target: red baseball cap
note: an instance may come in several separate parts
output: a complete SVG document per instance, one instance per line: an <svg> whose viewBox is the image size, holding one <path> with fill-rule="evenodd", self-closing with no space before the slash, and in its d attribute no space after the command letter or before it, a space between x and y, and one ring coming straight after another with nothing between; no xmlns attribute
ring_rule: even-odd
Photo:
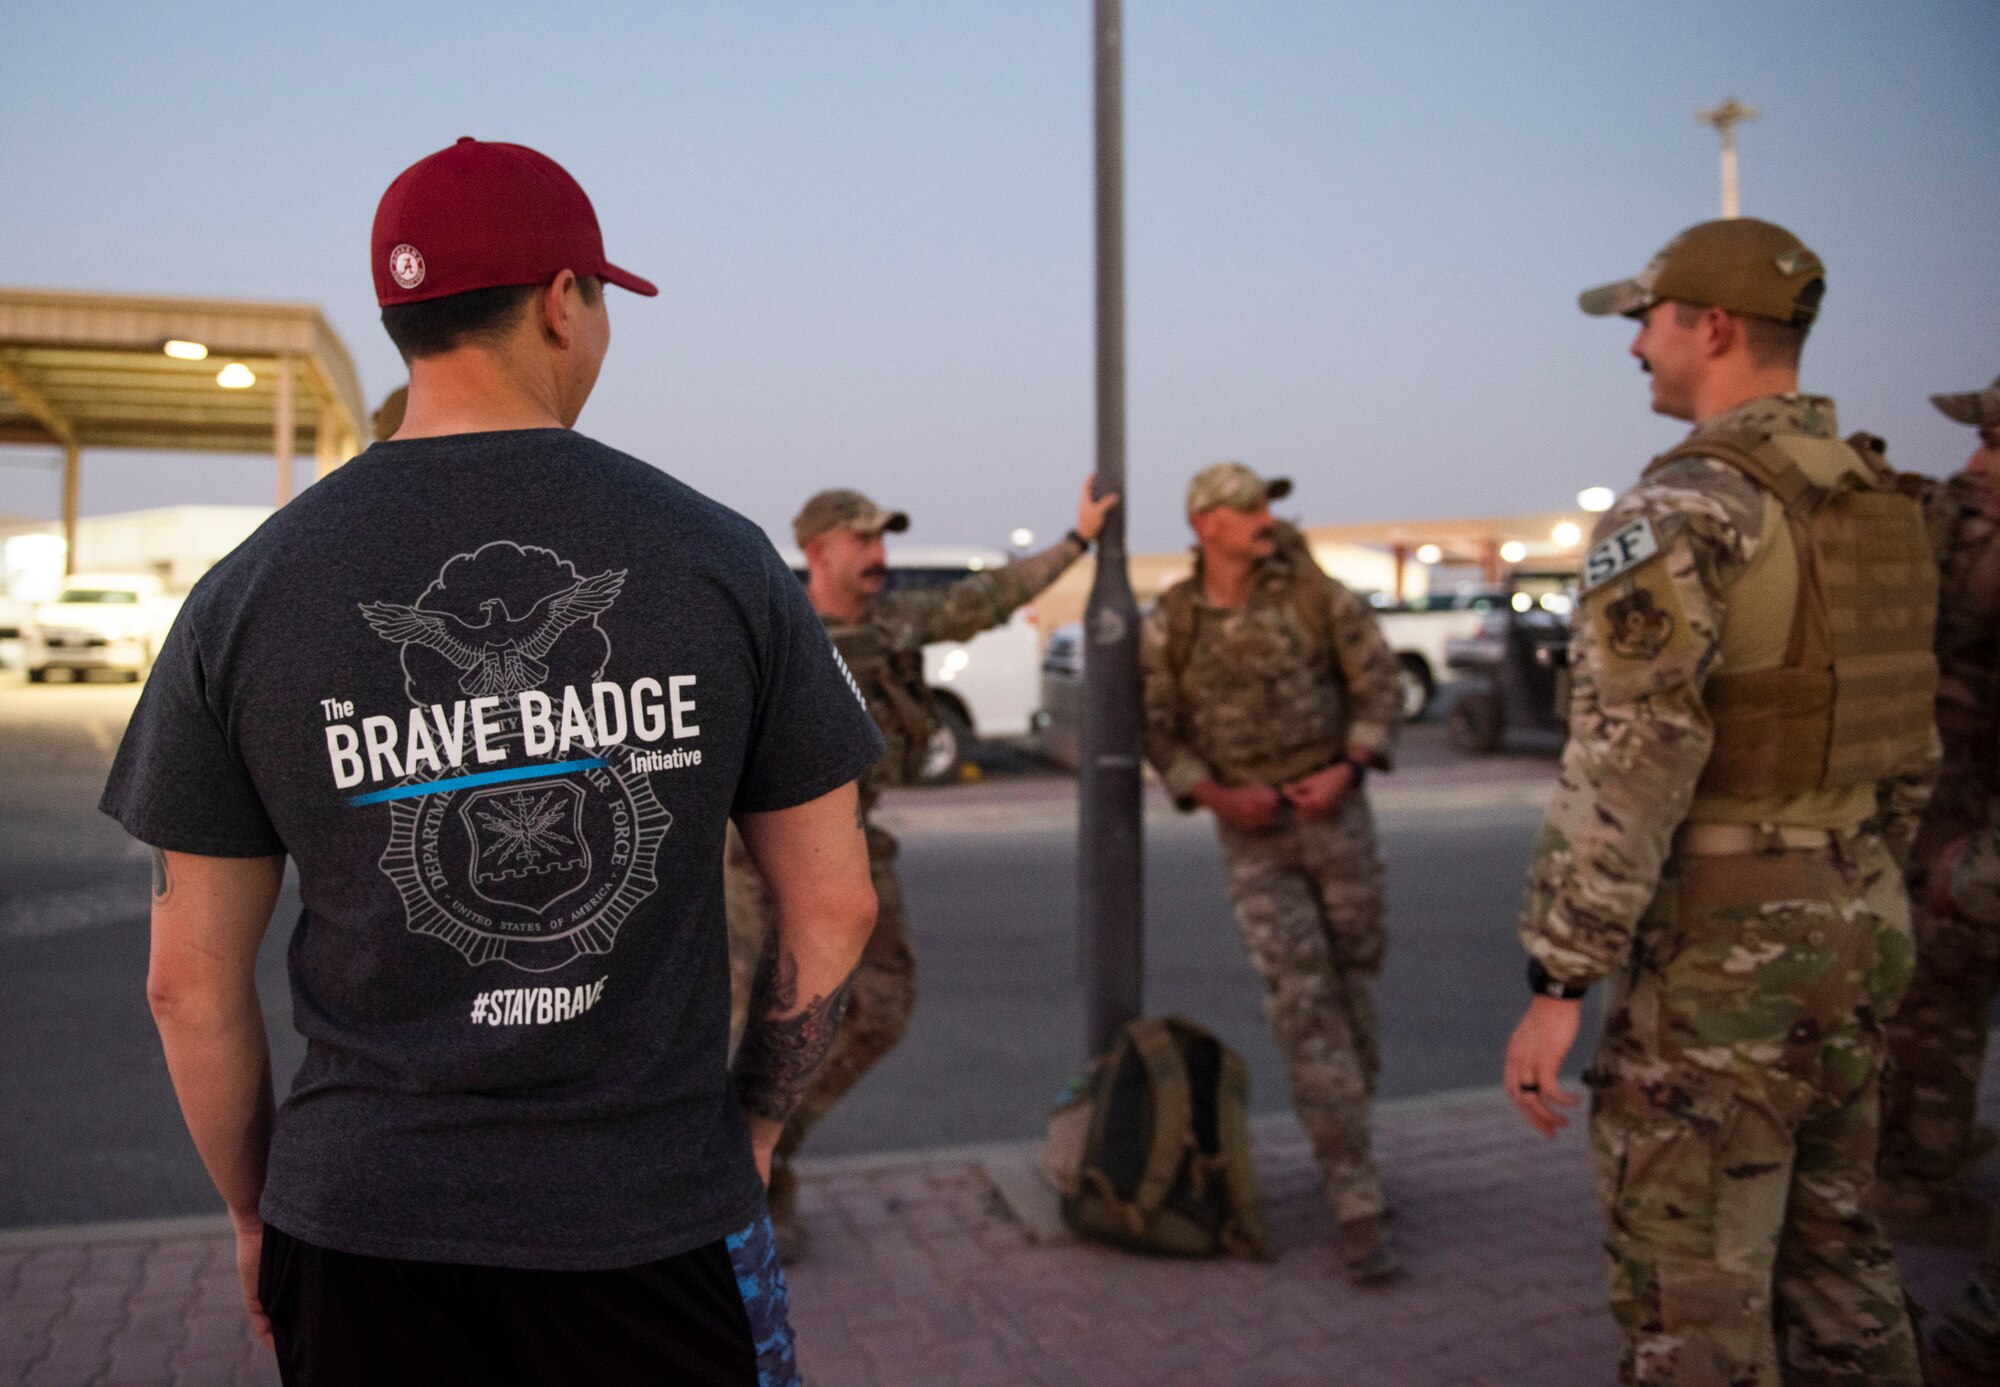
<svg viewBox="0 0 2000 1387"><path fill-rule="evenodd" d="M372 230L372 266L379 305L388 307L494 287L543 283L567 268L580 277L595 276L639 295L656 296L657 286L614 265L605 258L599 224L587 195L570 174L542 153L518 144L479 141L468 136L410 166L393 181L379 203Z"/></svg>

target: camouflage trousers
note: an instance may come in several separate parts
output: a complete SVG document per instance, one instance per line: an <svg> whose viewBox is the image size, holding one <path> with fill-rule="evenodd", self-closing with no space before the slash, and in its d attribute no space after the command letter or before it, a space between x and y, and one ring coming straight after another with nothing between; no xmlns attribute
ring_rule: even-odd
<svg viewBox="0 0 2000 1387"><path fill-rule="evenodd" d="M1939 1349L1964 1366L1989 1373L1994 1381L2000 1381L2000 1216L1989 1222L1987 1242L1974 1281L1959 1300L1944 1310L1935 1343Z"/></svg>
<svg viewBox="0 0 2000 1387"><path fill-rule="evenodd" d="M781 1137L776 1154L776 1162L787 1166L811 1130L903 1036L915 1004L915 965L901 885L893 864L900 847L893 835L871 824L866 828L871 878L878 900L877 922L851 982L847 1009L833 1043ZM732 827L725 867L732 979L732 1043L741 1037L756 971L771 931L772 913L768 888ZM782 1216L790 1211L778 1206L791 1183L773 1178L774 1214Z"/></svg>
<svg viewBox="0 0 2000 1387"><path fill-rule="evenodd" d="M1611 1302L1624 1336L1622 1382L1766 1387L1807 1382L1919 1386L1918 1356L1890 1246L1866 1206L1874 1175L1883 1044L1878 1017L1894 1007L1911 970L1908 913L1900 875L1877 838L1856 834L1834 849L1671 860L1641 926L1635 966L1607 1015L1602 1043L1588 1078L1594 1093L1589 1133L1606 1210Z"/></svg>
<svg viewBox="0 0 2000 1387"><path fill-rule="evenodd" d="M1252 963L1265 982L1264 1006L1287 1066L1296 1113L1309 1136L1333 1213L1343 1221L1381 1213L1386 1208L1370 1145L1369 1109L1379 1068L1378 1035L1372 988L1385 954L1384 871L1365 794L1350 793L1332 818L1312 824L1290 822L1267 832L1244 832L1217 821L1236 919Z"/></svg>
<svg viewBox="0 0 2000 1387"><path fill-rule="evenodd" d="M1979 1084L1985 1060L1993 1001L2000 988L2000 928L1937 915L1919 907L1914 913L1917 969L1909 992L1886 1028L1891 1061L1884 1092L1884 1126L1880 1164L1882 1178L1900 1183L1933 1184L1953 1180L1971 1143Z"/></svg>
<svg viewBox="0 0 2000 1387"><path fill-rule="evenodd" d="M1940 1184L1954 1179L1971 1140L1978 1088L1985 1058L1992 1005L2000 986L2000 926L1975 924L1955 917L1936 917L1919 905L1915 910L1916 972L1903 1004L1886 1028L1891 1062L1884 1086L1882 1140L1879 1169L1883 1179L1903 1184ZM1947 767L1927 809L1906 873L1911 901L1923 901L1931 868L1946 846L1986 824L1990 786L1982 767L1958 741L1947 740Z"/></svg>

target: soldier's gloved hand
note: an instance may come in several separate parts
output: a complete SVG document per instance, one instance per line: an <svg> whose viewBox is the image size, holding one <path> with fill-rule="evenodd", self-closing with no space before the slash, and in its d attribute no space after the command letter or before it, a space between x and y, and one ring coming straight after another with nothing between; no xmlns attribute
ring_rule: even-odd
<svg viewBox="0 0 2000 1387"><path fill-rule="evenodd" d="M1101 498L1093 497L1094 475L1084 485L1082 496L1079 503L1075 527L1076 533L1087 542L1094 542L1103 528L1107 515L1120 499L1118 493L1110 493Z"/></svg>
<svg viewBox="0 0 2000 1387"><path fill-rule="evenodd" d="M1212 779L1197 784L1191 792L1193 798L1208 808L1223 822L1242 831L1263 831L1275 826L1280 802L1278 791L1260 782L1242 786L1226 786Z"/></svg>
<svg viewBox="0 0 2000 1387"><path fill-rule="evenodd" d="M1301 822L1314 822L1330 817L1354 785L1355 775L1353 767L1345 762L1341 762L1282 786L1282 795L1292 806L1296 816Z"/></svg>

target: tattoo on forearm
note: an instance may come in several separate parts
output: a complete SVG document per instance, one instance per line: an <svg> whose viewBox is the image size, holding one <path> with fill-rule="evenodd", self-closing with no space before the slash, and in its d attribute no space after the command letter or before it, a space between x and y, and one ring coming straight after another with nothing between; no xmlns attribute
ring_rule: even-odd
<svg viewBox="0 0 2000 1387"><path fill-rule="evenodd" d="M152 869L152 896L155 901L165 901L171 893L171 882L167 858L164 851L154 847L151 851Z"/></svg>
<svg viewBox="0 0 2000 1387"><path fill-rule="evenodd" d="M798 987L797 960L780 950L766 952L763 975L753 989L752 1022L744 1035L735 1060L735 1077L742 1105L752 1115L782 1123L791 1116L832 1043L846 1005L851 978L828 996L815 997L796 1013Z"/></svg>

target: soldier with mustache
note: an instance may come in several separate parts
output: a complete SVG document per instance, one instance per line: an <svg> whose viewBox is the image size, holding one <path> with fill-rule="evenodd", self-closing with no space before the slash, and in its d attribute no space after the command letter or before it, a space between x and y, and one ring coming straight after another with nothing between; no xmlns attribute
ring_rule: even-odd
<svg viewBox="0 0 2000 1387"><path fill-rule="evenodd" d="M1049 587L1090 548L1119 496L1096 497L1086 483L1072 531L1046 550L940 588L883 593L887 575L884 533L908 530L908 515L882 509L858 491L834 488L813 496L794 520L794 534L808 564L807 592L887 743L887 754L861 782L860 808L879 907L876 926L852 981L847 1011L833 1045L778 1143L768 1192L780 1252L789 1262L803 1253L805 1240L796 1215L796 1178L790 1164L812 1127L903 1037L915 1001L915 963L900 881L894 867L899 842L871 819L882 790L919 779L939 718L923 675L923 647L934 642L966 640L1006 621L1013 612ZM740 841L731 837L727 874L734 1012L741 1017L748 1007L773 912L770 892Z"/></svg>

